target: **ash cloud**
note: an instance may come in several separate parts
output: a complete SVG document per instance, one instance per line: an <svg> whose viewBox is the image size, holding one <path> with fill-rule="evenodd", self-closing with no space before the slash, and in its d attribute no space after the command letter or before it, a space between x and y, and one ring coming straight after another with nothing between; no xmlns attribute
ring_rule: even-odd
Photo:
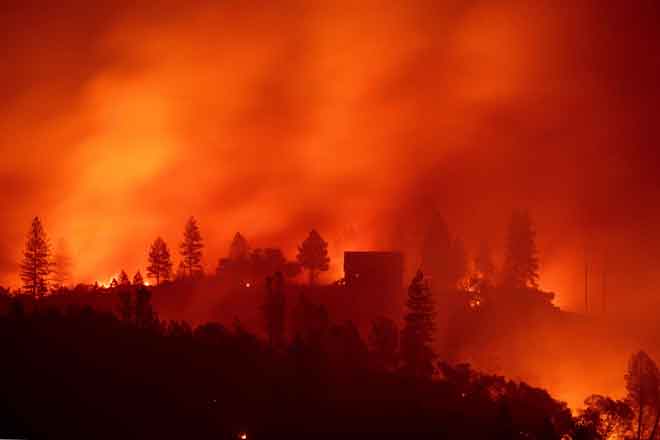
<svg viewBox="0 0 660 440"><path fill-rule="evenodd" d="M385 7L375 2L239 2L193 2L183 10L178 2L132 6L119 0L98 8L82 1L55 8L36 2L6 2L0 24L8 33L0 112L0 181L3 187L0 283L17 285L16 264L31 216L42 215L53 242L63 236L74 250L74 273L81 282L107 278L124 267L129 273L145 266L147 245L160 234L175 250L187 216L196 215L207 243L205 267L211 272L237 229L258 246L281 246L290 255L311 227L317 227L330 243L338 275L342 249L406 246L395 233L402 228L419 232L432 206L444 212L454 233L462 235L472 248L485 235L499 246L507 219L513 207L528 207L537 222L545 288L556 291L562 308L580 309L584 249L597 266L607 264L612 307L632 315L658 302L653 274L659 258L656 201L659 190L656 115L658 66L657 6L651 3L608 2L608 6L579 2L560 8L552 2L391 2Z"/></svg>

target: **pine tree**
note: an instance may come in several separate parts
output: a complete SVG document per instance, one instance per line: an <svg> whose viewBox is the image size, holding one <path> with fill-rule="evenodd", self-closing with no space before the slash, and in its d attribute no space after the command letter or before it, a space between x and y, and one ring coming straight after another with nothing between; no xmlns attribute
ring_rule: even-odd
<svg viewBox="0 0 660 440"><path fill-rule="evenodd" d="M59 240L53 259L53 275L52 279L54 288L56 289L63 288L71 282L72 278L71 272L72 260L67 246L65 240Z"/></svg>
<svg viewBox="0 0 660 440"><path fill-rule="evenodd" d="M479 279L488 283L492 283L495 275L495 266L493 262L491 249L487 241L481 240L478 254L474 261L477 275Z"/></svg>
<svg viewBox="0 0 660 440"><path fill-rule="evenodd" d="M329 260L327 249L327 244L316 230L312 230L309 235L298 249L297 260L303 268L308 269L310 285L314 284L317 278L319 271L328 271L330 258Z"/></svg>
<svg viewBox="0 0 660 440"><path fill-rule="evenodd" d="M153 309L151 301L151 292L145 287L138 287L136 291L134 312L136 325L142 328L147 328L151 327L155 324L157 324L157 317Z"/></svg>
<svg viewBox="0 0 660 440"><path fill-rule="evenodd" d="M461 280L466 278L468 271L468 258L464 243L461 238L457 237L453 240L451 247L451 260L450 273L454 288Z"/></svg>
<svg viewBox="0 0 660 440"><path fill-rule="evenodd" d="M284 343L285 304L284 287L284 278L281 272L276 272L273 277L267 277L266 282L266 295L265 302L263 306L263 310L266 327L269 339L269 344L271 348L280 348Z"/></svg>
<svg viewBox="0 0 660 440"><path fill-rule="evenodd" d="M127 274L124 270L121 270L119 277L119 282L120 286L127 287L125 286L130 286L131 283Z"/></svg>
<svg viewBox="0 0 660 440"><path fill-rule="evenodd" d="M426 274L430 276L430 282L438 291L442 291L455 287L459 278L456 273L458 265L455 256L455 245L452 241L447 224L444 219L438 212L433 212L429 226L422 248L422 269Z"/></svg>
<svg viewBox="0 0 660 440"><path fill-rule="evenodd" d="M42 297L48 290L48 279L52 271L51 252L49 242L39 217L35 217L32 222L28 235L23 256L23 260L20 266L20 276L23 282L23 288L34 297Z"/></svg>
<svg viewBox="0 0 660 440"><path fill-rule="evenodd" d="M184 269L190 278L200 276L203 272L202 263L201 265L203 244L198 224L194 217L190 217L185 227L183 240L180 246L180 252Z"/></svg>
<svg viewBox="0 0 660 440"><path fill-rule="evenodd" d="M245 238L240 232L236 232L234 237L230 246L229 255L229 260L236 262L237 261L246 261L249 257L250 248L248 242Z"/></svg>
<svg viewBox="0 0 660 440"><path fill-rule="evenodd" d="M529 288L538 289L539 267L538 254L536 246L536 234L530 217L528 213L523 211L514 211L508 230L506 256L503 273L503 281L505 286L516 288Z"/></svg>
<svg viewBox="0 0 660 440"><path fill-rule="evenodd" d="M176 280L181 280L185 279L187 275L186 273L186 269L184 265L183 261L180 261L178 265L175 277Z"/></svg>
<svg viewBox="0 0 660 440"><path fill-rule="evenodd" d="M138 270L134 276L133 279L133 285L138 286L142 286L144 285L144 281L142 276L139 270Z"/></svg>
<svg viewBox="0 0 660 440"><path fill-rule="evenodd" d="M131 291L127 289L118 292L119 305L118 309L119 315L122 320L126 322L130 322L133 318L134 310L134 306L132 302L131 295Z"/></svg>
<svg viewBox="0 0 660 440"><path fill-rule="evenodd" d="M418 271L412 281L408 291L407 307L408 311L405 317L405 324L401 334L401 355L404 371L416 377L431 377L434 371L433 362L436 356L431 346L433 340L435 311L431 292L422 272Z"/></svg>
<svg viewBox="0 0 660 440"><path fill-rule="evenodd" d="M373 321L371 330L368 337L368 341L372 356L379 368L387 370L395 368L398 361L397 356L397 352L399 345L399 331L395 322L389 318L383 317L379 317Z"/></svg>
<svg viewBox="0 0 660 440"><path fill-rule="evenodd" d="M161 281L169 280L171 275L172 267L169 250L166 244L162 238L158 237L151 246L149 254L149 265L147 268L147 273L149 278L156 278L156 285L159 285Z"/></svg>

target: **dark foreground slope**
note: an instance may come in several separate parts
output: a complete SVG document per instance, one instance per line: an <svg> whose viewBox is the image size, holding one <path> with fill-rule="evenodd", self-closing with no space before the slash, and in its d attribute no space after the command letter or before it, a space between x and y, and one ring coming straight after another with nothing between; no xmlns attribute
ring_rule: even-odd
<svg viewBox="0 0 660 440"><path fill-rule="evenodd" d="M395 373L375 370L361 348L343 349L324 343L296 343L275 352L239 326L230 330L218 324L207 324L192 330L183 324L154 322L147 325L122 322L111 314L96 312L89 308L71 308L65 312L38 310L27 315L18 309L0 318L0 381L2 390L0 404L0 438L237 438L245 430L250 438L318 438L383 437L411 438L410 433L437 438L558 438L570 428L571 420L568 410L544 391L493 376L480 375L464 367L444 367L444 379L416 380Z"/></svg>

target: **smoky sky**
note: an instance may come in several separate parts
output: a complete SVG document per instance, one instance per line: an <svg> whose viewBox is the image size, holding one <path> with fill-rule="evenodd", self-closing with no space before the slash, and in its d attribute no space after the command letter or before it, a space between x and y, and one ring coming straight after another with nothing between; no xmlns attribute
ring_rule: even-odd
<svg viewBox="0 0 660 440"><path fill-rule="evenodd" d="M64 238L73 254L75 278L80 281L104 280L121 270L144 269L148 244L161 234L175 253L187 218L197 216L206 242L205 267L212 272L236 230L244 233L254 246L281 246L290 258L309 229L316 227L329 242L334 265L330 278L340 275L342 250L404 248L409 266L415 266L415 244L431 210L438 209L471 250L484 237L501 253L507 219L513 208L528 208L537 226L544 288L558 292L557 303L572 310L581 308L584 260L591 262L594 292L600 292L601 274L605 271L613 307L634 311L657 302L655 274L660 260L658 149L659 58L657 2L533 1L255 2L101 2L4 2L0 10L2 65L0 72L0 177L3 226L0 230L0 283L18 286L17 266L31 217L39 214L53 243Z"/></svg>

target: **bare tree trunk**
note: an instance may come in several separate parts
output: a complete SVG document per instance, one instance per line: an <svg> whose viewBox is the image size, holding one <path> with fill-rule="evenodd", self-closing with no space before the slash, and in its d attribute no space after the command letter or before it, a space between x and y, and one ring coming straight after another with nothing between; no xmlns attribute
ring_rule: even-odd
<svg viewBox="0 0 660 440"><path fill-rule="evenodd" d="M657 411L656 414L654 425L653 429L650 435L648 440L653 440L655 437L659 422L660 422L660 411Z"/></svg>

